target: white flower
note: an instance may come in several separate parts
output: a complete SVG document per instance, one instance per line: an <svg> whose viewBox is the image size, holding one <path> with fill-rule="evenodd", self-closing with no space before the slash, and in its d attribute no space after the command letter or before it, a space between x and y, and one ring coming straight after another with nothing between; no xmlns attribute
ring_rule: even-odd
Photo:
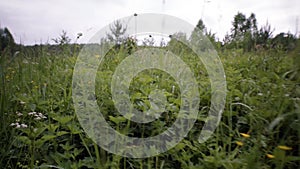
<svg viewBox="0 0 300 169"><path fill-rule="evenodd" d="M16 128L20 128L22 126L18 124L17 123Z"/></svg>
<svg viewBox="0 0 300 169"><path fill-rule="evenodd" d="M11 123L10 126L15 126L17 124L15 123Z"/></svg>
<svg viewBox="0 0 300 169"><path fill-rule="evenodd" d="M36 112L29 112L28 115L36 115Z"/></svg>
<svg viewBox="0 0 300 169"><path fill-rule="evenodd" d="M17 116L22 116L23 114L19 112L16 112Z"/></svg>
<svg viewBox="0 0 300 169"><path fill-rule="evenodd" d="M22 123L21 126L23 128L27 128L28 126L27 125Z"/></svg>
<svg viewBox="0 0 300 169"><path fill-rule="evenodd" d="M36 117L35 120L40 120L42 118L40 117Z"/></svg>
<svg viewBox="0 0 300 169"><path fill-rule="evenodd" d="M263 93L259 93L256 95L260 96L263 96Z"/></svg>
<svg viewBox="0 0 300 169"><path fill-rule="evenodd" d="M25 104L27 102L21 101L20 100L20 104Z"/></svg>

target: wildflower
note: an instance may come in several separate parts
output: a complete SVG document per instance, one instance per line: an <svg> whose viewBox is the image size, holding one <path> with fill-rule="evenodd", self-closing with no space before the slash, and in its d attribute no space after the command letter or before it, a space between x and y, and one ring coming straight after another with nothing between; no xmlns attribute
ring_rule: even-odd
<svg viewBox="0 0 300 169"><path fill-rule="evenodd" d="M236 140L236 144L239 146L243 146L243 142L237 141Z"/></svg>
<svg viewBox="0 0 300 169"><path fill-rule="evenodd" d="M277 146L279 149L284 150L292 150L292 147L290 147L283 145Z"/></svg>
<svg viewBox="0 0 300 169"><path fill-rule="evenodd" d="M17 123L16 128L21 128L21 125Z"/></svg>
<svg viewBox="0 0 300 169"><path fill-rule="evenodd" d="M42 118L40 117L36 117L35 120L40 120Z"/></svg>
<svg viewBox="0 0 300 169"><path fill-rule="evenodd" d="M19 117L23 115L22 113L18 112L16 112L17 116L19 116Z"/></svg>
<svg viewBox="0 0 300 169"><path fill-rule="evenodd" d="M11 123L10 126L14 126L18 123Z"/></svg>
<svg viewBox="0 0 300 169"><path fill-rule="evenodd" d="M36 115L36 112L29 112L28 115Z"/></svg>
<svg viewBox="0 0 300 169"><path fill-rule="evenodd" d="M100 55L95 55L96 58L100 58Z"/></svg>
<svg viewBox="0 0 300 169"><path fill-rule="evenodd" d="M263 96L263 93L259 93L256 95L260 96Z"/></svg>
<svg viewBox="0 0 300 169"><path fill-rule="evenodd" d="M243 137L248 138L250 137L250 135L245 133L240 133Z"/></svg>
<svg viewBox="0 0 300 169"><path fill-rule="evenodd" d="M23 128L27 128L28 126L27 125L22 123L20 126Z"/></svg>
<svg viewBox="0 0 300 169"><path fill-rule="evenodd" d="M271 159L275 158L275 156L271 154L266 154L267 157Z"/></svg>
<svg viewBox="0 0 300 169"><path fill-rule="evenodd" d="M20 102L21 106L22 105L26 103L27 102L21 101Z"/></svg>
<svg viewBox="0 0 300 169"><path fill-rule="evenodd" d="M47 119L45 118L48 118L41 113L38 113L38 116L41 118Z"/></svg>

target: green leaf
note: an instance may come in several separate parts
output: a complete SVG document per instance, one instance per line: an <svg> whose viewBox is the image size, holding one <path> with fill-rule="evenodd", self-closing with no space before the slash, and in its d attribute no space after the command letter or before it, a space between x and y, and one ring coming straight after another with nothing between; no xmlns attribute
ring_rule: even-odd
<svg viewBox="0 0 300 169"><path fill-rule="evenodd" d="M127 119L125 117L121 116L116 117L112 116L109 116L109 119L114 122L114 123L118 125L118 124L122 122L126 122Z"/></svg>

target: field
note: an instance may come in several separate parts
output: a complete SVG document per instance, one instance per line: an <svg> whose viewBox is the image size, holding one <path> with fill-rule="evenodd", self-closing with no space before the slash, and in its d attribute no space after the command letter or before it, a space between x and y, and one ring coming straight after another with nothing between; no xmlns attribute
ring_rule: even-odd
<svg viewBox="0 0 300 169"><path fill-rule="evenodd" d="M76 46L65 46L60 50L50 50L50 46L21 47L12 56L2 51L0 61L0 124L0 168L117 168L182 169L221 168L228 169L251 168L270 169L297 168L300 164L300 113L300 101L299 46L292 51L287 52L283 50L269 49L257 51L245 52L239 49L218 49L218 53L224 67L227 83L227 95L225 108L219 125L211 138L202 144L197 141L210 105L210 84L205 68L193 60L188 51L178 51L192 69L198 78L199 91L201 99L198 117L195 124L187 136L176 146L168 151L153 157L139 159L122 157L108 152L104 150L89 138L79 123L75 112L72 97L72 76L78 53L74 50ZM162 71L154 69L141 72L130 83L130 98L135 107L142 111L149 109L148 94L155 89L164 89L167 100L166 110L159 119L149 124L142 124L131 122L120 115L112 103L110 88L112 75L118 65L128 55L127 50L121 47L112 51L105 59L104 64L99 67L96 80L96 95L97 103L102 113L111 126L121 133L129 136L146 137L157 135L168 128L176 119L176 112L180 107L180 92L174 79Z"/></svg>

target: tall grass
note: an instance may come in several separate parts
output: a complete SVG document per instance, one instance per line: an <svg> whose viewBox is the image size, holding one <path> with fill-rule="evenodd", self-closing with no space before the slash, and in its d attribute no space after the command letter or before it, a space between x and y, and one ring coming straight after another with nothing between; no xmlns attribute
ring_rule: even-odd
<svg viewBox="0 0 300 169"><path fill-rule="evenodd" d="M286 53L279 51L266 51L246 53L236 50L226 50L219 53L226 73L228 88L227 101L221 122L213 136L203 144L198 143L198 137L210 104L210 86L209 79L205 76L206 70L194 62L193 57L186 57L189 64L198 75L199 91L201 95L201 101L198 119L187 137L174 148L164 153L154 157L143 159L136 159L126 158L111 154L105 151L91 140L82 129L75 115L72 100L72 74L76 59L76 54L70 54L69 50L64 50L60 52L53 52L45 46L25 47L13 56L2 51L0 61L0 93L0 121L0 143L1 149L0 168L157 168L259 168L297 168L300 162L299 151L299 130L300 126L299 103L300 97L299 80L289 72L294 71L293 57L298 58L300 53ZM108 57L105 63L97 72L102 78L97 80L96 92L98 105L113 128L124 134L131 136L147 137L158 134L172 124L176 118L176 111L180 106L178 99L180 95L176 82L166 73L156 70L150 70L140 73L132 82L130 87L131 99L137 109L145 110L149 107L147 99L151 87L165 89L168 99L167 112L164 112L160 119L150 124L140 124L131 122L118 114L110 98L110 81L115 67L127 56L126 49L115 50L114 55ZM32 112L41 113L45 118L38 119ZM189 52L182 52L180 55L187 56ZM172 93L172 85L176 89Z"/></svg>

